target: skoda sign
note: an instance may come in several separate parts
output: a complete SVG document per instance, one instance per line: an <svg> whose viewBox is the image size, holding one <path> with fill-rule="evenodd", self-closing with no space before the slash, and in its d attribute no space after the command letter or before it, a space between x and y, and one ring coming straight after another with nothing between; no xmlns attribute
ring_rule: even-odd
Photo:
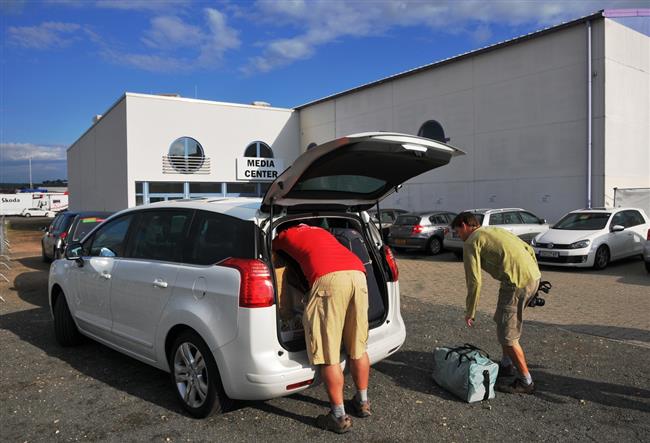
<svg viewBox="0 0 650 443"><path fill-rule="evenodd" d="M272 182L284 171L284 164L283 160L272 158L250 157L241 157L236 159L237 167L237 180L242 181L249 181Z"/></svg>

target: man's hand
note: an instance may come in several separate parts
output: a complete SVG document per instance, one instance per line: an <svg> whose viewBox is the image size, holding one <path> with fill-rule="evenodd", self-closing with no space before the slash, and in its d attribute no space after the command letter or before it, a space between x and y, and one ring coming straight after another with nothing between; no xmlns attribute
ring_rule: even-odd
<svg viewBox="0 0 650 443"><path fill-rule="evenodd" d="M465 317L465 321L468 327L473 327L474 321L474 319L470 317Z"/></svg>

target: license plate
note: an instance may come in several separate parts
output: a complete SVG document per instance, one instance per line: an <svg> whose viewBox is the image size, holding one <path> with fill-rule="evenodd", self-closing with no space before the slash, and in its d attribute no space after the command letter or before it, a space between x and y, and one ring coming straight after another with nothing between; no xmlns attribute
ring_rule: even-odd
<svg viewBox="0 0 650 443"><path fill-rule="evenodd" d="M559 252L555 251L540 251L540 257L550 257L555 258L559 257Z"/></svg>
<svg viewBox="0 0 650 443"><path fill-rule="evenodd" d="M395 244L400 245L404 245L406 244L406 240L404 239L395 239Z"/></svg>

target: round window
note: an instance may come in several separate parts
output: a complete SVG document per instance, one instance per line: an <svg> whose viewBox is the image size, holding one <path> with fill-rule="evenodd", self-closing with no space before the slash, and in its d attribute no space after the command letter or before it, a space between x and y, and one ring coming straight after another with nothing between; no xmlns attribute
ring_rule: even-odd
<svg viewBox="0 0 650 443"><path fill-rule="evenodd" d="M248 157L252 157L273 158L274 156L272 149L265 143L261 141L257 141L248 145L243 156Z"/></svg>
<svg viewBox="0 0 650 443"><path fill-rule="evenodd" d="M174 141L170 147L168 156L170 163L178 172L187 173L191 173L200 169L203 165L205 158L203 149L199 142L192 138L188 137L181 137Z"/></svg>

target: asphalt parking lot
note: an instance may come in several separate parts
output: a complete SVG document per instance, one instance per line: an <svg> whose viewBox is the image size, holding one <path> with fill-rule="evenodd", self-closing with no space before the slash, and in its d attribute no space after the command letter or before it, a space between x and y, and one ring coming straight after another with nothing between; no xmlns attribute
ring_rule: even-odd
<svg viewBox="0 0 650 443"><path fill-rule="evenodd" d="M370 395L373 406L373 417L354 420L353 434L339 436L316 429L312 419L327 408L326 394L320 386L289 397L262 402L242 402L235 411L203 420L189 419L178 405L166 374L88 340L78 348L61 348L55 343L47 300L47 265L41 261L38 231L10 230L12 269L0 269L11 283L0 283L0 374L0 437L2 441L252 441L324 441L350 439L369 441L565 440L648 441L650 434L650 306L650 279L639 259L611 265L604 272L543 269L543 276L555 284L546 306L529 310L522 340L539 391L533 396L498 395L494 400L470 405L457 400L431 382L431 351L435 346L469 342L479 345L498 358L491 313L495 303L496 285L486 276L476 329L463 327L464 285L462 266L450 253L431 258L420 254L404 254L399 257L402 310L408 333L406 343L398 353L372 367ZM354 393L347 377L346 397Z"/></svg>

